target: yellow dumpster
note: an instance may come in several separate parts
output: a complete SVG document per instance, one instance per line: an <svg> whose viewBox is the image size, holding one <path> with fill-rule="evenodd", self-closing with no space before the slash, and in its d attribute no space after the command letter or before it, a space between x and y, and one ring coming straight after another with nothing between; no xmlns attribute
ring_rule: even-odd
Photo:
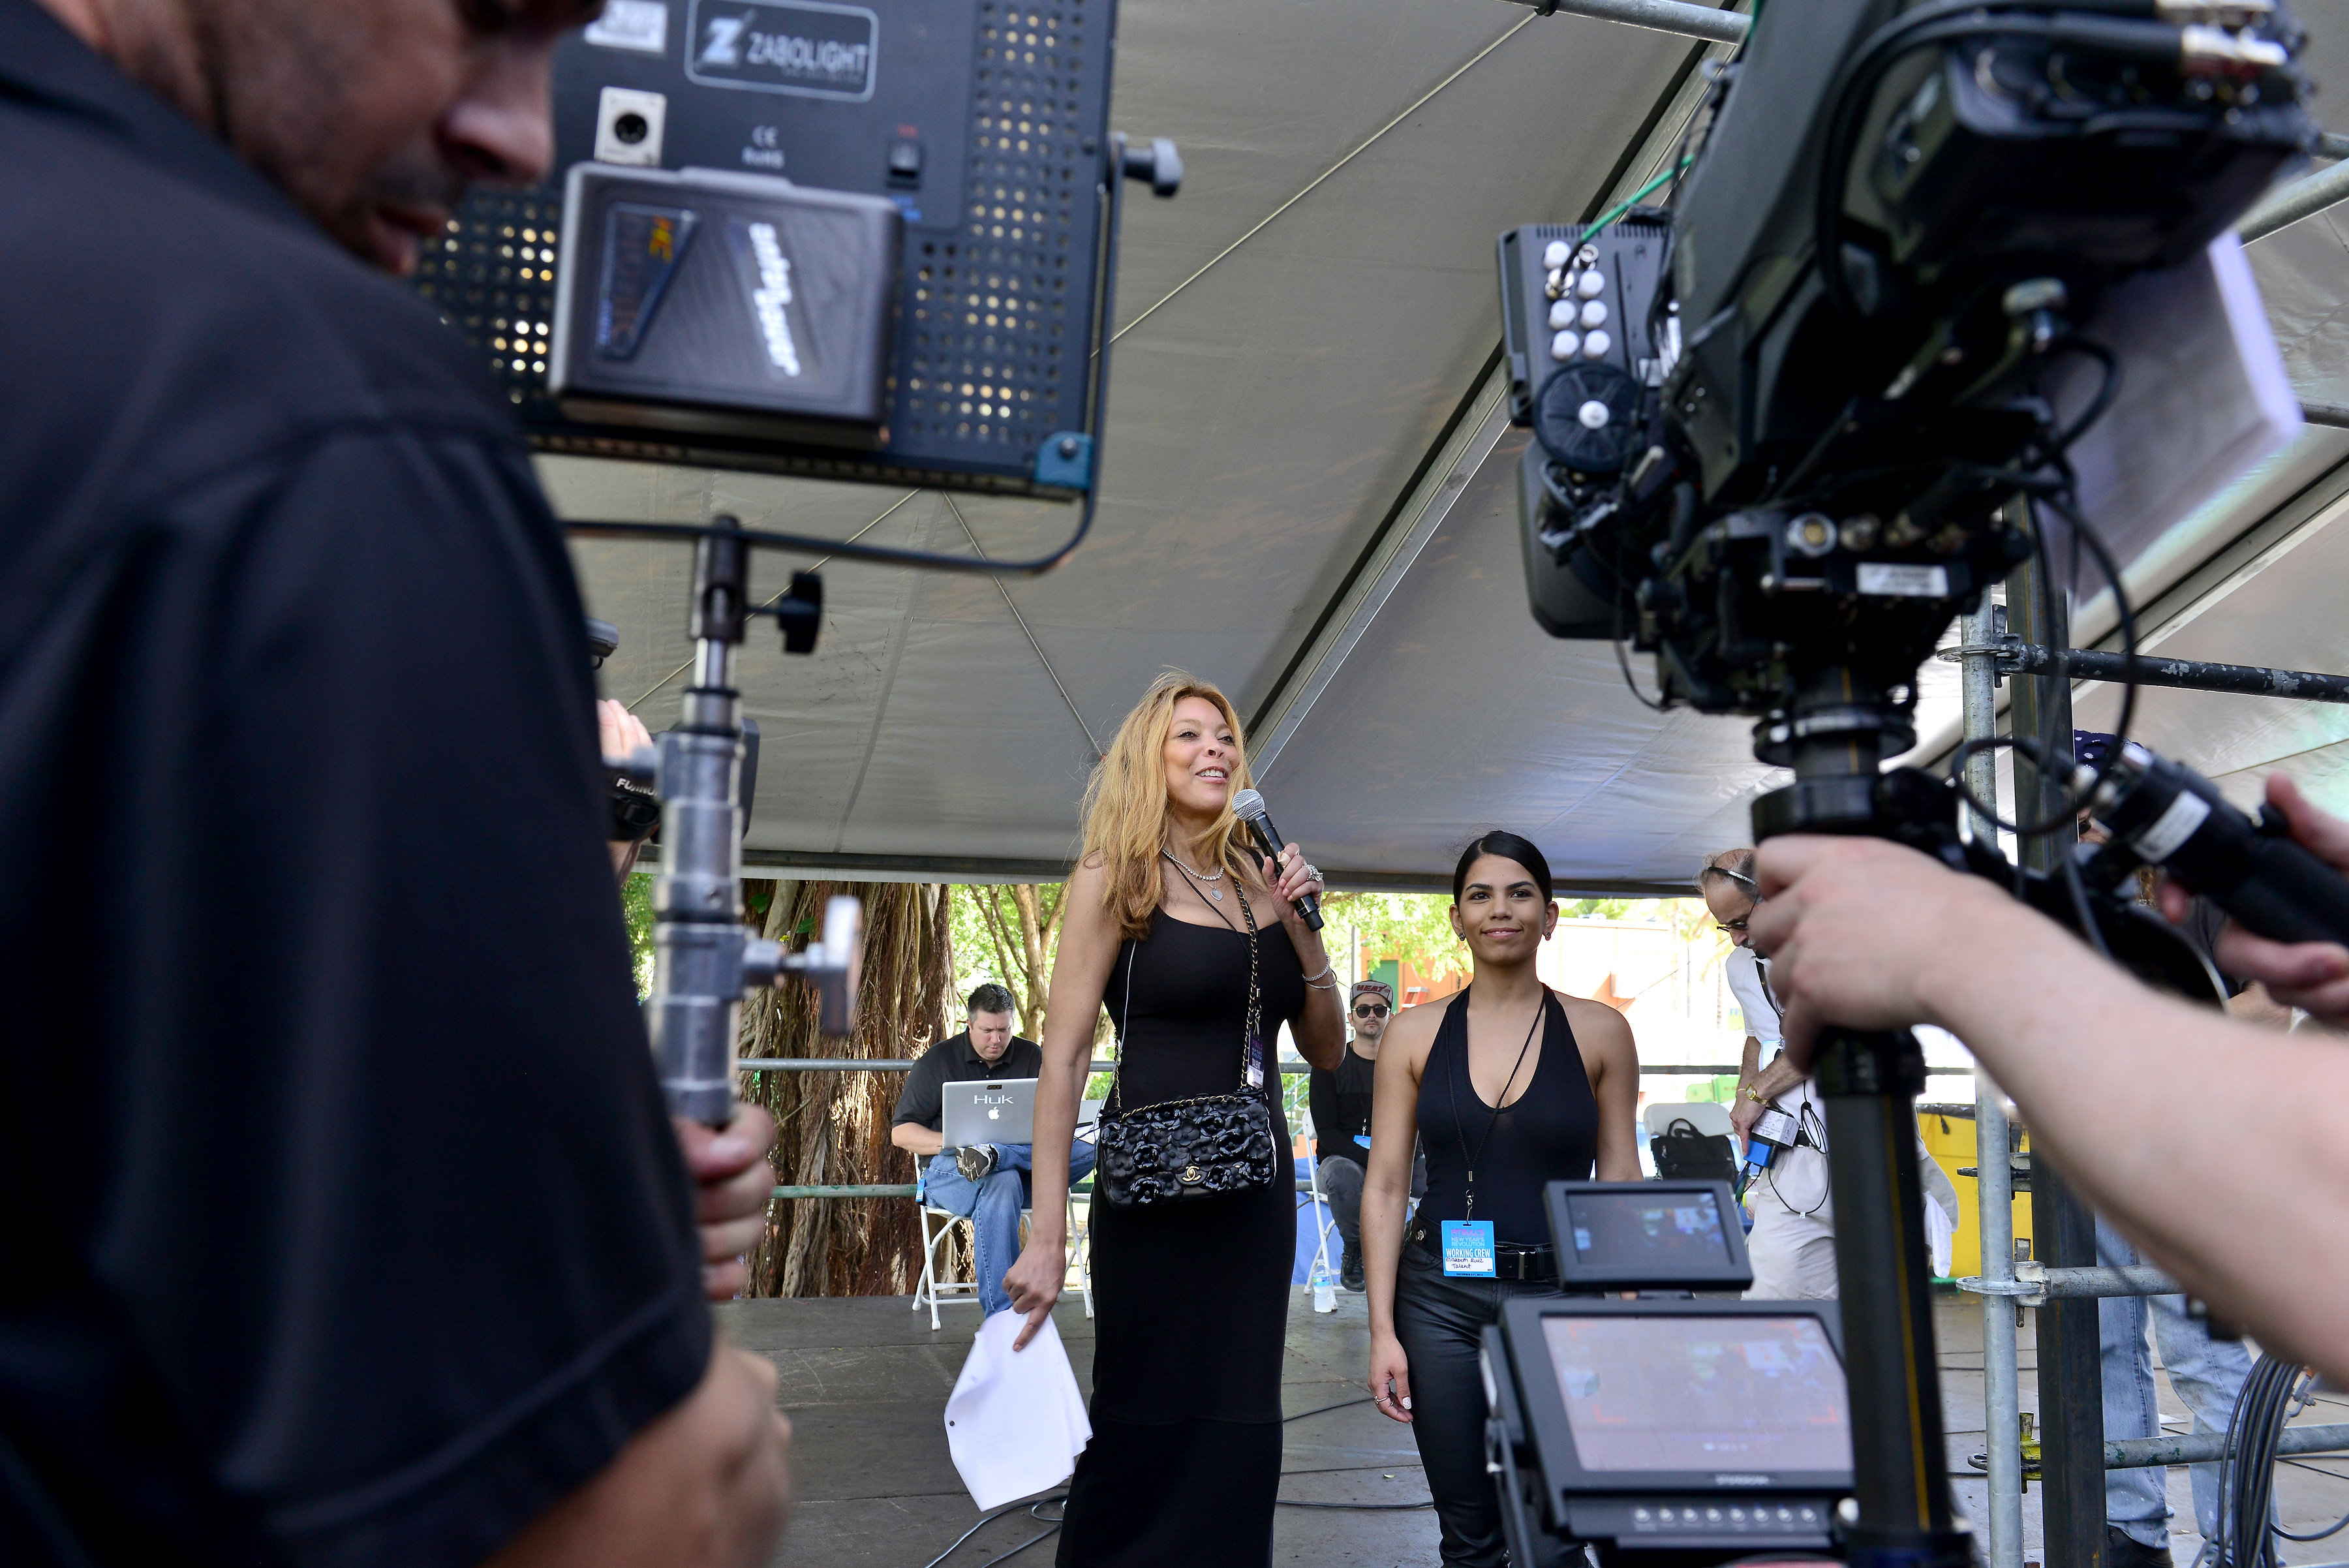
<svg viewBox="0 0 2349 1568"><path fill-rule="evenodd" d="M1952 1277L1976 1275L1982 1272L1978 1183L1973 1177L1960 1174L1961 1169L1978 1168L1974 1112L1972 1106L1920 1106L1918 1116L1920 1132L1928 1151L1954 1184L1961 1201L1952 1246ZM2018 1193L2013 1210L2013 1235L2023 1242L2031 1237L2031 1210L2028 1192ZM2021 1146L2028 1148L2027 1136Z"/></svg>

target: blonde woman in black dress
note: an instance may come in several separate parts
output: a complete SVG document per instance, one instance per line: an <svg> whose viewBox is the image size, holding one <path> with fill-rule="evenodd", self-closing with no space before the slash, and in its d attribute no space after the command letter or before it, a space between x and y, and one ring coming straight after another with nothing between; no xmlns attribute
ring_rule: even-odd
<svg viewBox="0 0 2349 1568"><path fill-rule="evenodd" d="M1217 689L1169 671L1126 719L1089 786L1084 854L1071 884L1050 989L1035 1114L1034 1217L1029 1244L1004 1280L1028 1341L1059 1296L1066 1268L1064 1175L1096 1021L1104 1003L1122 1034L1119 1098L1122 1108L1234 1092L1241 1085L1253 946L1271 1104L1280 1105L1271 1045L1284 1020L1309 1063L1333 1067L1344 1047L1340 981L1319 938L1295 915L1290 901L1321 884L1292 844L1278 863L1247 851L1228 802L1248 781L1238 722ZM1295 1196L1285 1157L1276 1183L1226 1198L1119 1209L1096 1197L1092 1220L1092 1279L1096 1314L1092 1441L1076 1464L1059 1547L1063 1568L1241 1568L1269 1563L1281 1449L1280 1373L1295 1241Z"/></svg>

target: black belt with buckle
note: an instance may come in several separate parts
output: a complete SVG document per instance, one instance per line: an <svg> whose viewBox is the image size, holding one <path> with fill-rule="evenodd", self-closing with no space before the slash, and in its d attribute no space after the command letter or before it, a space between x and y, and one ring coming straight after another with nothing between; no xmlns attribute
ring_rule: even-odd
<svg viewBox="0 0 2349 1568"><path fill-rule="evenodd" d="M1536 1281L1555 1282L1557 1276L1553 1246L1526 1246L1496 1241L1494 1279L1504 1281ZM1441 1242L1432 1236L1430 1227L1419 1225L1411 1231L1409 1239L1442 1268ZM1452 1276L1479 1278L1485 1276Z"/></svg>

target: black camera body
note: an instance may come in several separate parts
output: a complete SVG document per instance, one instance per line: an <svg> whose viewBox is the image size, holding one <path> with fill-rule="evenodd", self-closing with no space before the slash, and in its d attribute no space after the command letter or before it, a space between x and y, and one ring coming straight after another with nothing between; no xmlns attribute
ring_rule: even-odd
<svg viewBox="0 0 2349 1568"><path fill-rule="evenodd" d="M2028 556L2027 524L2005 512L2020 473L2046 471L2102 406L2056 408L2044 379L2051 365L2105 352L2081 336L2104 292L2128 276L2194 259L2316 135L2300 102L2299 35L2282 10L2125 3L2067 10L2054 3L1898 5L1889 0L1813 0L1767 9L1714 89L1710 125L1669 212L1639 210L1616 231L1526 230L1609 251L1625 290L1657 301L1636 327L1638 449L1589 462L1543 410L1568 400L1536 391L1512 410L1537 436L1523 487L1529 587L1537 619L1557 636L1620 637L1657 655L1664 701L1757 716L1764 759L1788 761L1772 734L1816 670L1845 669L1901 716L1913 703L1913 674L1953 615ZM1504 242L1505 321L1509 351L1535 368L1546 322L1512 274Z"/></svg>

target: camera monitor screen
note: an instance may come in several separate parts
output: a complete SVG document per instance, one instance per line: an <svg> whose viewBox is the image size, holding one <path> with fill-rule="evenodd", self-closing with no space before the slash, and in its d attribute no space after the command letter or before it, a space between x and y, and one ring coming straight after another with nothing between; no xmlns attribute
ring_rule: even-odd
<svg viewBox="0 0 2349 1568"><path fill-rule="evenodd" d="M1568 1287L1620 1285L1640 1288L1691 1287L1744 1287L1753 1278L1743 1244L1743 1234L1724 1182L1555 1183L1553 1221L1560 1247L1561 1275Z"/></svg>
<svg viewBox="0 0 2349 1568"><path fill-rule="evenodd" d="M1545 1315L1542 1324L1581 1469L1589 1472L1844 1472L1852 1465L1846 1379L1841 1362L1816 1315Z"/></svg>

